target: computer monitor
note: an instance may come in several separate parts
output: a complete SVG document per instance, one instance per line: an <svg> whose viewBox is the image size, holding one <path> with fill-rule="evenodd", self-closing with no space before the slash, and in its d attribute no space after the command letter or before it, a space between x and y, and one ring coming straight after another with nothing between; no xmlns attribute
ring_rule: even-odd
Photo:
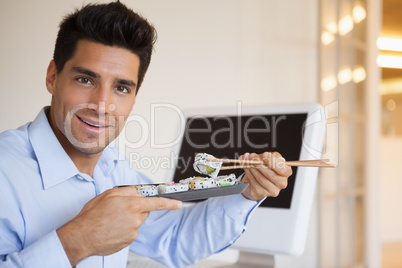
<svg viewBox="0 0 402 268"><path fill-rule="evenodd" d="M185 111L186 123L182 139L176 150L178 157L177 165L172 175L173 181L196 175L192 165L187 164L194 161L194 156L198 153L208 153L220 158L236 158L247 152L261 153L267 151L277 151L287 160L308 160L320 158L325 134L326 120L324 109L318 104L301 104L295 105L266 106L262 107L238 107L234 109L209 109ZM269 254L301 255L304 249L318 172L318 168L312 167L293 167L293 175L289 178L287 187L276 198L268 197L254 212L243 235L235 242L234 247L246 252ZM242 169L232 170L238 176L244 173ZM229 174L229 172L220 171L220 174Z"/></svg>

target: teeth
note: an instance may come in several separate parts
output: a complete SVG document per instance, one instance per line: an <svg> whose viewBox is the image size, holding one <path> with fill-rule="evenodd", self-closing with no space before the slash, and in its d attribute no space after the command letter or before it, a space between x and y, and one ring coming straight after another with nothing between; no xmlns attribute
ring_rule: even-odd
<svg viewBox="0 0 402 268"><path fill-rule="evenodd" d="M87 124L92 126L100 128L98 127L105 127L103 125L99 125L91 123L81 118L81 120Z"/></svg>

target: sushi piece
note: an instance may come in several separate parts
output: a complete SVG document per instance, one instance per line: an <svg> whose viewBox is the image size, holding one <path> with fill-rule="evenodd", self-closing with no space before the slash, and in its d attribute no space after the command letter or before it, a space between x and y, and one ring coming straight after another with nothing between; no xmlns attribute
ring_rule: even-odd
<svg viewBox="0 0 402 268"><path fill-rule="evenodd" d="M194 179L194 177L188 177L190 178L183 179L178 182L184 184L190 184L188 183ZM200 176L199 178L201 178Z"/></svg>
<svg viewBox="0 0 402 268"><path fill-rule="evenodd" d="M233 185L238 184L237 178L236 178L235 174L231 173L233 174L227 175L218 176L216 179L216 183L217 181L218 186L229 186Z"/></svg>
<svg viewBox="0 0 402 268"><path fill-rule="evenodd" d="M135 187L137 191L142 187L145 185L135 185Z"/></svg>
<svg viewBox="0 0 402 268"><path fill-rule="evenodd" d="M162 184L158 185L158 193L161 194L175 193L178 192L188 191L189 187L188 183L177 183L173 184Z"/></svg>
<svg viewBox="0 0 402 268"><path fill-rule="evenodd" d="M193 166L196 172L206 175L207 175L213 178L217 177L218 174L223 163L219 162L211 162L206 160L209 158L215 158L214 156L204 153L200 153L195 156L195 160Z"/></svg>
<svg viewBox="0 0 402 268"><path fill-rule="evenodd" d="M195 177L191 177L184 179L180 180L179 183L188 184L192 181L194 180L201 179L206 179L206 177L198 176L193 176Z"/></svg>
<svg viewBox="0 0 402 268"><path fill-rule="evenodd" d="M140 194L146 197L151 196L159 195L158 194L158 190L157 186L153 185L145 185L143 186L142 186L137 189Z"/></svg>
<svg viewBox="0 0 402 268"><path fill-rule="evenodd" d="M218 185L215 179L211 178L195 177L194 179L189 182L189 187L191 190L195 190L211 188L217 187Z"/></svg>

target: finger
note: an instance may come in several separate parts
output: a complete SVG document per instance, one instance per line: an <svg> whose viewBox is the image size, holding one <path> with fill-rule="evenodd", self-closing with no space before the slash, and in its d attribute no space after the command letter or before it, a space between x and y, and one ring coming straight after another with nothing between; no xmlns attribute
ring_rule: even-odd
<svg viewBox="0 0 402 268"><path fill-rule="evenodd" d="M256 199L259 199L265 196L269 196L273 194L268 190L275 188L274 184L268 180L262 184L265 184L263 185L262 185L255 175L255 169L251 168L249 169L245 169L246 175L247 178L250 185L249 187L251 188L250 191L254 196L258 196L260 197Z"/></svg>
<svg viewBox="0 0 402 268"><path fill-rule="evenodd" d="M272 196L276 196L279 194L280 190L285 189L287 185L287 177L283 177L278 175L268 168L265 168L264 171L254 168L256 169L251 169L250 173L251 172L255 179L261 186L263 188ZM269 175L266 174L269 173Z"/></svg>
<svg viewBox="0 0 402 268"><path fill-rule="evenodd" d="M243 170L245 170L246 176L249 180L251 185L254 189L255 190L261 189L261 188L265 189L266 187L265 188L262 182L265 181L257 178L262 175L261 174L256 168L247 168ZM251 157L254 156L255 158L255 154L248 154L245 156L245 160L252 160ZM269 169L269 168L265 166L265 168Z"/></svg>
<svg viewBox="0 0 402 268"><path fill-rule="evenodd" d="M291 167L286 164L286 160L284 159L280 153L276 152L271 153L265 152L262 159L266 165L270 167L273 171L281 176L288 177L292 174L292 170Z"/></svg>
<svg viewBox="0 0 402 268"><path fill-rule="evenodd" d="M144 211L168 210L174 210L181 209L183 205L182 201L165 198L159 197L147 197L140 201L142 202Z"/></svg>
<svg viewBox="0 0 402 268"><path fill-rule="evenodd" d="M246 160L249 154L247 151L245 154L244 152L244 154L239 156L239 160Z"/></svg>
<svg viewBox="0 0 402 268"><path fill-rule="evenodd" d="M271 183L278 189L283 189L287 187L287 178L286 176L282 176L280 175L269 167L265 165L262 165L257 168L251 169L251 172L257 181L264 187L268 187L272 188L271 184ZM267 190L270 192L277 192L277 189L271 189L273 190ZM258 156L254 156L256 157L252 160L259 159L259 157ZM269 183L267 181L272 182L270 183Z"/></svg>
<svg viewBox="0 0 402 268"><path fill-rule="evenodd" d="M264 161L264 157L263 160L266 165L259 165L254 168L255 174L256 176L259 172L260 173L269 179L276 177L278 174L271 168L270 163L272 163L272 156L270 156L270 153L264 153L263 156L264 156L266 160ZM251 160L255 160L260 159L258 156L254 156L256 157Z"/></svg>
<svg viewBox="0 0 402 268"><path fill-rule="evenodd" d="M247 160L247 155L248 157L249 153L244 153L246 154L240 155L238 159L241 161Z"/></svg>
<svg viewBox="0 0 402 268"><path fill-rule="evenodd" d="M137 190L135 186L130 185L126 186L122 186L105 191L108 192L109 196L142 196Z"/></svg>
<svg viewBox="0 0 402 268"><path fill-rule="evenodd" d="M286 188L287 184L287 177L279 175L275 171L271 169L268 164L264 165L255 165L255 168L245 169L246 176L250 183L250 191L254 197L257 196L261 197L266 196L270 196L277 197L282 189ZM260 155L254 154L249 154L245 156L250 158L246 160L256 160L260 159L264 156L267 158L272 157L269 153Z"/></svg>
<svg viewBox="0 0 402 268"><path fill-rule="evenodd" d="M249 160L249 158L250 154L248 153L246 153L238 158L241 160ZM245 176L246 178L249 173L250 175L250 169L248 168L243 168L244 172L245 170L246 176Z"/></svg>

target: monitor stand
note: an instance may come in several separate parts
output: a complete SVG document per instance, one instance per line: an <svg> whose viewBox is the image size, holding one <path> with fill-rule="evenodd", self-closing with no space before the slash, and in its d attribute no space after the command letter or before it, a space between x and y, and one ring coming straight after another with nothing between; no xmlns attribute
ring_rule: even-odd
<svg viewBox="0 0 402 268"><path fill-rule="evenodd" d="M241 251L239 253L239 257L236 263L226 266L221 267L223 268L274 268L274 257L273 255L254 253L253 253Z"/></svg>

